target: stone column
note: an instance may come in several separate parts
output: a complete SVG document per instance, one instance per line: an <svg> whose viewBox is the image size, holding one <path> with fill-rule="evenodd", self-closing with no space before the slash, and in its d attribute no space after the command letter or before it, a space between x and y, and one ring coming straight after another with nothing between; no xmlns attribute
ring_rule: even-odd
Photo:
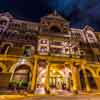
<svg viewBox="0 0 100 100"><path fill-rule="evenodd" d="M36 82L36 80L37 68L38 59L37 56L35 56L34 61L34 68L32 70L32 81L31 86L31 90L34 91Z"/></svg>
<svg viewBox="0 0 100 100"><path fill-rule="evenodd" d="M49 76L50 72L49 74L50 69L50 65L49 61L47 61L48 65L46 66L48 66L46 79L45 81L46 87L45 87L48 93L46 94L50 94L50 90L49 83Z"/></svg>
<svg viewBox="0 0 100 100"><path fill-rule="evenodd" d="M79 85L78 87L79 83L78 85L78 78L79 80L78 76L79 78L78 74L79 76L78 71L77 65L78 67L77 62L73 62L71 67L72 71L72 75L73 87L73 92L76 93L77 93L78 89Z"/></svg>

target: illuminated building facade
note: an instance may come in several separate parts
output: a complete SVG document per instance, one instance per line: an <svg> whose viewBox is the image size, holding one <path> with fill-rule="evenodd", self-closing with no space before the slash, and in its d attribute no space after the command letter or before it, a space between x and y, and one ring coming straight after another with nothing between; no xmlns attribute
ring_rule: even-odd
<svg viewBox="0 0 100 100"><path fill-rule="evenodd" d="M18 89L22 89L23 88L27 90L32 90L34 94L67 94L68 92L77 91L87 91L87 92L99 90L100 88L100 45L100 37L99 32L95 32L94 29L89 26L86 26L82 29L70 28L69 22L59 15L59 14L55 12L46 16L42 17L39 23L37 23L26 21L15 19L11 14L7 13L1 13L0 16L0 75L5 78L0 81L3 83L3 85L0 85L0 87L4 87L3 86L5 82L5 86L9 86L7 85L7 81L10 85L9 87L13 87L13 84L17 84Z"/></svg>

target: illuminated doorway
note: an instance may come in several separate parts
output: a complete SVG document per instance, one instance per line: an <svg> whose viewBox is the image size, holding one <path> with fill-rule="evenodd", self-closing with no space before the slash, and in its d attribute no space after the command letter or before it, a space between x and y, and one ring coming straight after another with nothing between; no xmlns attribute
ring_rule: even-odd
<svg viewBox="0 0 100 100"><path fill-rule="evenodd" d="M50 90L51 93L59 95L63 95L71 91L71 70L67 67L63 66L65 65L58 64L54 64L56 65L51 65L49 69L49 79L48 77L49 82L48 82Z"/></svg>

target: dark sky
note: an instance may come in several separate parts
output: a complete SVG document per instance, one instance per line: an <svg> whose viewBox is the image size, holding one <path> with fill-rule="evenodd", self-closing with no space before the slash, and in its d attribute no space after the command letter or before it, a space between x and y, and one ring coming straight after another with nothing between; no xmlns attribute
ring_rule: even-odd
<svg viewBox="0 0 100 100"><path fill-rule="evenodd" d="M38 21L40 18L41 17L48 14L48 12L50 12L56 9L60 14L70 21L71 25L71 27L75 27L82 28L86 25L87 25L87 24L92 26L96 31L100 31L100 0L0 0L0 11L3 12L7 11L11 13L18 18L29 20L36 21Z"/></svg>

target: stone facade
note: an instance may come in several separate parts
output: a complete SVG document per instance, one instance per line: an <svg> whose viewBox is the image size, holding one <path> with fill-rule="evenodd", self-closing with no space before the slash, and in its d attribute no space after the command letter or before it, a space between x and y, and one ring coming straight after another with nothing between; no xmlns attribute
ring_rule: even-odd
<svg viewBox="0 0 100 100"><path fill-rule="evenodd" d="M58 93L65 93L69 91L85 91L83 90L89 91L96 90L100 89L100 83L99 85L100 79L100 39L99 32L95 32L93 28L87 25L82 29L70 28L69 22L67 21L56 12L53 13L48 15L41 18L40 22L35 23L35 22L26 21L22 20L15 19L11 14L7 13L1 13L0 16L0 72L4 74L5 73L10 73L10 82L14 83L15 82L19 85L23 80L26 84L26 88L33 91L35 94Z"/></svg>

